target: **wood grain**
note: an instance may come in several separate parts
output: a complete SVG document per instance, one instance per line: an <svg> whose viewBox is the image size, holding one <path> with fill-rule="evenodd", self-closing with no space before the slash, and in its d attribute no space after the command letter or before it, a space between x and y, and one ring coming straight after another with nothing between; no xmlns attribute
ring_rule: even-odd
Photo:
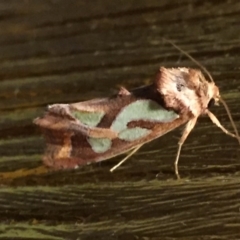
<svg viewBox="0 0 240 240"><path fill-rule="evenodd" d="M239 30L240 12L240 1L213 0L209 1L189 0L178 1L134 0L117 2L107 0L85 1L43 0L35 1L13 0L0 2L0 176L1 180L0 199L0 238L14 239L167 239L239 239L240 218L239 213L240 153L237 141L228 137L205 117L201 118L183 148L179 166L182 180L177 182L174 178L173 166L180 130L179 129L147 145L112 175L108 170L121 159L121 157L108 161L84 167L75 171L64 171L54 172L42 166L41 157L44 147L44 141L38 130L32 123L33 119L42 114L47 104L74 102L110 95L121 86L128 88L139 86L150 82L160 66L171 67L197 67L170 45L163 42L162 37L171 39L204 65L211 73L230 109L239 131L240 114L239 110L240 88L239 54L240 46ZM231 126L223 106L212 109L223 125L232 130Z"/></svg>

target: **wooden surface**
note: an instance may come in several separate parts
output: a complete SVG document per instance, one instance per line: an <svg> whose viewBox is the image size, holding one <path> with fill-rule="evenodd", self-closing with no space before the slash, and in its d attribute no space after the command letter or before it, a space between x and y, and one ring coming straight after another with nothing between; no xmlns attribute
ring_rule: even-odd
<svg viewBox="0 0 240 240"><path fill-rule="evenodd" d="M36 127L32 124L32 120L43 113L47 104L73 102L110 95L121 85L130 88L143 85L151 81L160 66L173 67L180 66L195 67L195 65L170 45L162 42L161 36L171 39L198 60L211 72L225 99L232 113L237 126L240 131L240 66L240 37L239 33L240 13L240 1L202 1L198 0L168 1L146 0L112 1L108 0L86 1L43 0L35 1L11 0L13 1L0 1L0 174L1 181L0 196L0 239L7 239L159 239L240 239L240 149L237 141L224 134L205 117L201 118L183 148L179 166L182 180L178 181L174 177L173 164L181 128L145 146L112 175L109 171L121 158L87 166L77 170L53 172L43 167L41 161L41 155L44 149L44 141ZM223 106L212 109L226 128L232 129Z"/></svg>

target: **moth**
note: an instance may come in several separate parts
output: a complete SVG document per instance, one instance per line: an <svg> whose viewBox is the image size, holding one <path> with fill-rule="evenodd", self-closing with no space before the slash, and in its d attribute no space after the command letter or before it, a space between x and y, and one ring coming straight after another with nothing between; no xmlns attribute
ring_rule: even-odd
<svg viewBox="0 0 240 240"><path fill-rule="evenodd" d="M158 72L154 81L149 85L140 87L130 91L122 87L117 94L106 98L101 98L70 104L59 104L49 105L45 115L34 120L34 123L40 127L46 139L47 145L43 160L46 165L58 169L75 168L79 166L94 162L98 162L109 159L120 154L131 151L130 153L118 166L134 153L144 144L160 137L185 123L185 128L179 141L177 155L175 161L175 173L179 178L178 167L178 162L182 146L190 132L194 127L199 116L206 115L224 132L240 141L236 130L236 135L231 133L223 127L215 116L209 109L212 105L217 104L221 99L218 88L213 81L207 81L202 72L199 70L188 68L167 68L161 67Z"/></svg>

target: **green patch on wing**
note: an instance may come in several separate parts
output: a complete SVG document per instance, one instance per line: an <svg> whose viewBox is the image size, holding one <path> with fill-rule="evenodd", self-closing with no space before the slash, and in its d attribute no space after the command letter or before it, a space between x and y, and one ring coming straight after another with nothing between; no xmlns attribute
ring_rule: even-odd
<svg viewBox="0 0 240 240"><path fill-rule="evenodd" d="M150 133L151 133L151 130L146 129L138 127L134 128L128 128L120 132L118 137L123 140L128 141L133 141L138 139L144 137Z"/></svg>
<svg viewBox="0 0 240 240"><path fill-rule="evenodd" d="M143 120L147 121L162 122L169 122L174 120L180 116L173 111L169 111L164 108L157 103L157 102L150 100L138 100L128 105L124 108L122 110L116 117L111 126L111 129L115 131L120 132L128 128L127 124L133 121Z"/></svg>
<svg viewBox="0 0 240 240"><path fill-rule="evenodd" d="M104 113L102 112L88 112L76 110L71 111L72 115L82 123L90 127L96 127L100 122L104 115Z"/></svg>
<svg viewBox="0 0 240 240"><path fill-rule="evenodd" d="M103 153L105 152L111 148L112 142L110 139L104 138L87 138L87 140L91 146L93 151L96 153Z"/></svg>

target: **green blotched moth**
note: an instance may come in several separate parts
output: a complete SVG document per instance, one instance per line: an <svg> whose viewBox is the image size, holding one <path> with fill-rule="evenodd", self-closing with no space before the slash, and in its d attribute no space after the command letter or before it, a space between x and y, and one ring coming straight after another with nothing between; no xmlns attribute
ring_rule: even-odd
<svg viewBox="0 0 240 240"><path fill-rule="evenodd" d="M187 137L196 124L197 118L201 115L207 114L215 125L221 128L226 134L239 139L238 134L234 135L224 128L213 114L209 110L209 106L213 103L217 103L221 100L218 87L212 82L206 80L201 71L187 68L167 68L161 67L153 83L149 85L134 89L130 91L122 87L118 94L108 98L97 99L71 104L56 104L49 106L44 116L39 118L35 119L34 123L38 125L42 130L47 142L47 146L43 160L45 164L57 169L62 168L75 168L78 166L93 162L97 162L105 160L134 149L130 156L142 145L159 137L181 125L186 124L186 126L179 142L179 146L175 163L175 173L179 177L177 165L182 145Z"/></svg>

